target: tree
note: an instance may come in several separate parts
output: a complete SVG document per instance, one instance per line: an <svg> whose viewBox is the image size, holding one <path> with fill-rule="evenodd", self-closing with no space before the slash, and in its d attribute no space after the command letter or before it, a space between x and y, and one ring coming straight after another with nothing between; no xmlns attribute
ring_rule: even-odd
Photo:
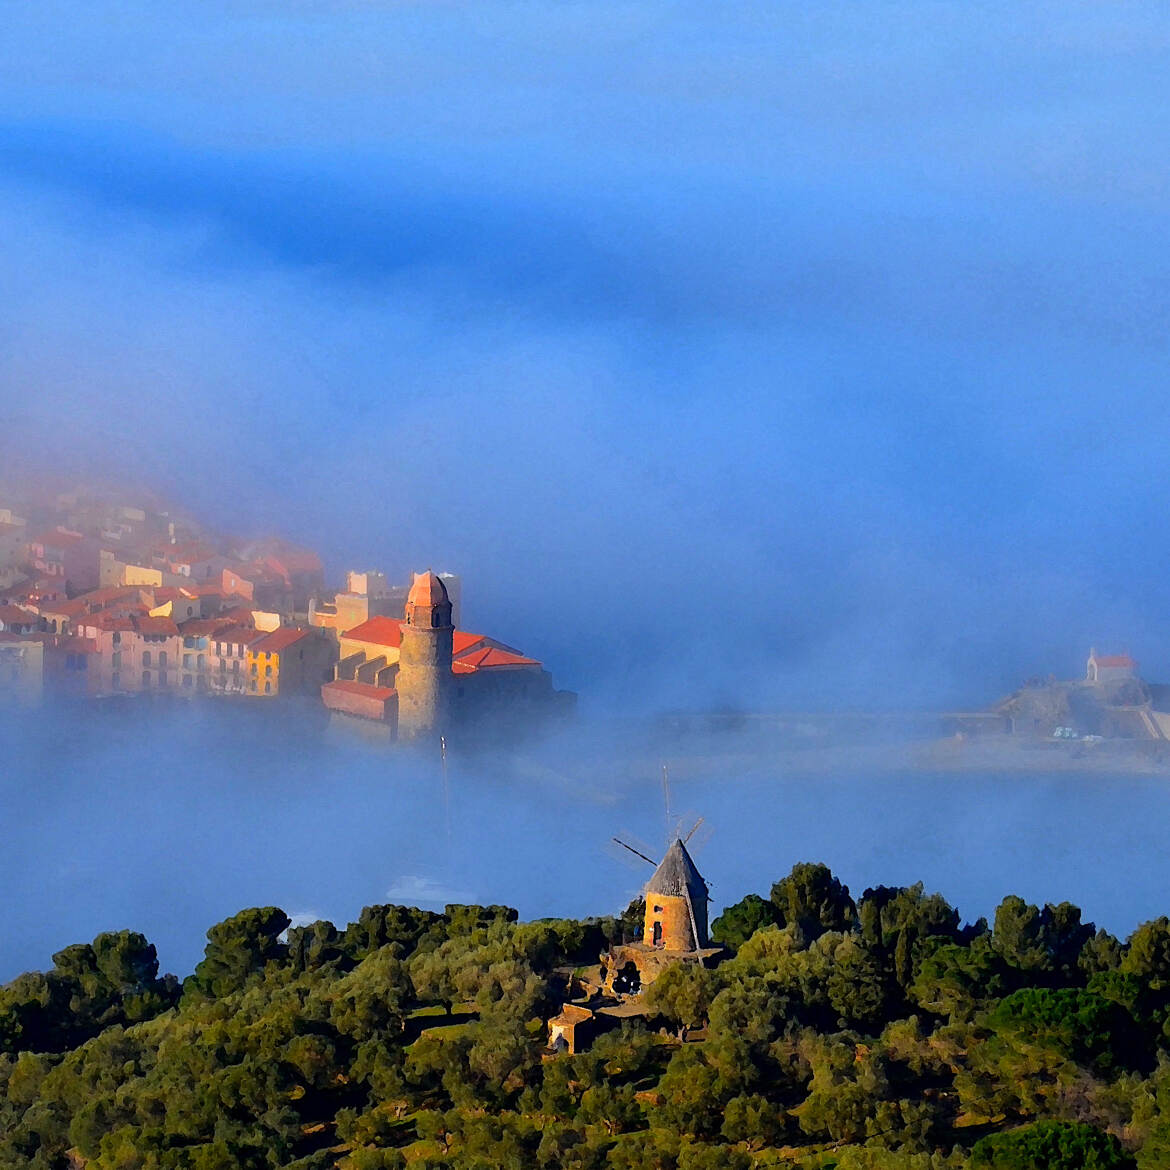
<svg viewBox="0 0 1170 1170"><path fill-rule="evenodd" d="M92 946L95 967L110 987L124 995L154 988L158 975L157 949L140 933L127 930L99 934L94 940Z"/></svg>
<svg viewBox="0 0 1170 1170"><path fill-rule="evenodd" d="M724 1104L732 1095L721 1082L718 1073L707 1061L698 1045L684 1045L672 1057L657 1087L663 1102L655 1108L656 1122L667 1129L704 1138L714 1137L722 1126Z"/></svg>
<svg viewBox="0 0 1170 1170"><path fill-rule="evenodd" d="M971 1164L973 1168L989 1168L993 1170L1135 1170L1136 1162L1112 1135L1087 1124L1052 1121L1040 1121L1011 1131L990 1135L979 1140L972 1150Z"/></svg>
<svg viewBox="0 0 1170 1170"><path fill-rule="evenodd" d="M447 922L442 915L416 908L390 904L364 907L357 922L348 925L342 937L341 946L354 962L359 960L389 944L396 944L402 949L403 957L408 957L424 939L431 937L440 942Z"/></svg>
<svg viewBox="0 0 1170 1170"><path fill-rule="evenodd" d="M1012 894L1004 899L996 910L991 944L1008 967L1022 973L1030 984L1040 983L1041 977L1050 982L1065 982L1079 974L1077 961L1085 945L1095 934L1094 924L1082 924L1080 909L1069 903L1046 904L1043 910Z"/></svg>
<svg viewBox="0 0 1170 1170"><path fill-rule="evenodd" d="M867 948L879 955L892 977L903 991L909 988L917 973L917 964L929 939L935 946L959 940L959 913L938 894L925 895L922 882L910 887L894 888L882 886L866 890L858 904L858 918L861 936Z"/></svg>
<svg viewBox="0 0 1170 1170"><path fill-rule="evenodd" d="M1160 998L1170 992L1170 919L1164 916L1139 927L1129 938L1126 952L1121 963L1122 972L1136 976L1147 990Z"/></svg>
<svg viewBox="0 0 1170 1170"><path fill-rule="evenodd" d="M416 998L423 1003L437 1003L443 1007L448 1018L452 1013L453 1005L458 993L455 984L455 974L448 955L442 947L434 951L420 952L413 956L408 965L409 974Z"/></svg>
<svg viewBox="0 0 1170 1170"><path fill-rule="evenodd" d="M727 1142L742 1143L750 1149L757 1150L780 1141L786 1132L781 1109L760 1094L735 1096L725 1106L721 1135Z"/></svg>
<svg viewBox="0 0 1170 1170"><path fill-rule="evenodd" d="M801 863L794 866L789 875L772 886L771 899L784 924L798 928L807 944L826 932L850 930L856 921L856 909L847 887L834 877L828 867L819 863Z"/></svg>
<svg viewBox="0 0 1170 1170"><path fill-rule="evenodd" d="M744 899L726 908L721 915L714 920L711 927L711 936L715 941L732 949L737 949L759 929L771 925L783 925L781 912L774 903L755 894L748 894Z"/></svg>
<svg viewBox="0 0 1170 1170"><path fill-rule="evenodd" d="M283 910L273 907L248 909L210 928L204 958L197 966L185 987L210 998L220 998L242 988L252 976L262 971L268 962L283 960L287 949L278 938L290 926L290 920Z"/></svg>
<svg viewBox="0 0 1170 1170"><path fill-rule="evenodd" d="M853 934L845 934L831 951L831 963L825 984L829 1002L842 1025L869 1029L876 1028L883 1018L887 995L887 980L878 962Z"/></svg>
<svg viewBox="0 0 1170 1170"><path fill-rule="evenodd" d="M988 936L981 936L968 945L943 945L922 959L917 976L909 991L910 999L929 1012L956 1020L969 1020L978 1009L981 1002L1001 995L1005 989L1001 960L992 950Z"/></svg>
<svg viewBox="0 0 1170 1170"><path fill-rule="evenodd" d="M321 920L303 926L291 927L287 934L287 949L290 964L295 971L315 970L328 964L337 964L344 958L343 937L331 922Z"/></svg>
<svg viewBox="0 0 1170 1170"><path fill-rule="evenodd" d="M384 1043L401 1040L407 1013L413 1000L413 990L405 966L394 952L398 949L390 945L370 955L352 971L333 984L328 994L330 1023L341 1033L358 1044L374 1039Z"/></svg>
<svg viewBox="0 0 1170 1170"><path fill-rule="evenodd" d="M613 1086L605 1081L583 1091L576 1119L582 1124L600 1124L607 1134L612 1136L635 1127L642 1121L642 1114L635 1100L635 1091L632 1085Z"/></svg>
<svg viewBox="0 0 1170 1170"><path fill-rule="evenodd" d="M680 962L667 967L646 990L645 999L648 1009L661 1015L675 1027L681 1041L689 1028L699 1026L706 1020L716 988L713 974L698 964Z"/></svg>
<svg viewBox="0 0 1170 1170"><path fill-rule="evenodd" d="M998 1033L1024 1043L1050 1048L1065 1057L1091 1068L1100 1075L1110 1075L1121 1069L1146 1063L1147 1052L1143 1052L1142 1039L1132 1018L1123 1007L1090 991L1074 988L1026 988L1005 997L988 1015L987 1024Z"/></svg>
<svg viewBox="0 0 1170 1170"><path fill-rule="evenodd" d="M444 915L447 921L449 934L453 935L472 932L499 923L508 924L517 922L518 910L500 905L483 906L475 904L449 904L445 906Z"/></svg>

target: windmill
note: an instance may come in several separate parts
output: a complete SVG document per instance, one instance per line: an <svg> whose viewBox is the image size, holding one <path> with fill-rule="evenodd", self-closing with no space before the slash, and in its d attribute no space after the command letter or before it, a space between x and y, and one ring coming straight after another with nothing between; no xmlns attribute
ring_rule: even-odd
<svg viewBox="0 0 1170 1170"><path fill-rule="evenodd" d="M644 851L616 837L611 838L614 843L655 868L645 887L646 912L643 946L700 960L707 941L707 915L708 887L685 847L703 823L701 816L685 835L679 830L660 861L656 861Z"/></svg>

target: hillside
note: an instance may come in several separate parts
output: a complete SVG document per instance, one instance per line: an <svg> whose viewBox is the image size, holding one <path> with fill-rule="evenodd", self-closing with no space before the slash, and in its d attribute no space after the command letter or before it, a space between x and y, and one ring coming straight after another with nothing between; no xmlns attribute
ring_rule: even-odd
<svg viewBox="0 0 1170 1170"><path fill-rule="evenodd" d="M1170 919L1144 924L1124 943L1086 923L1069 903L1039 907L1005 897L993 922L962 926L957 910L920 887L869 889L857 900L822 866L801 864L763 896L750 895L717 918L712 930L730 957L710 970L684 962L666 971L620 1022L577 1056L548 1053L545 1020L580 989L581 976L611 942L631 937L637 907L620 918L522 923L504 907L451 906L441 915L399 906L373 906L342 931L325 922L294 928L278 908L249 909L209 929L204 959L188 979L160 978L154 949L140 934L106 934L58 953L48 973L24 975L0 991L0 1167L217 1170L263 1168L655 1167L670 1170L791 1166L920 1170L967 1167L1161 1167L1170 1159Z"/></svg>

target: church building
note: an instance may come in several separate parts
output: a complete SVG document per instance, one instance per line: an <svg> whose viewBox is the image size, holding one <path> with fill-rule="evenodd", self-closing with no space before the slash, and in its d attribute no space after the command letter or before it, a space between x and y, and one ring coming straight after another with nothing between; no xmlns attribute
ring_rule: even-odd
<svg viewBox="0 0 1170 1170"><path fill-rule="evenodd" d="M442 577L429 571L415 575L400 619L378 615L339 635L340 658L333 679L321 688L323 703L340 717L368 719L388 725L393 737L405 740L435 739L461 728L488 729L505 726L516 729L570 709L576 696L553 689L551 677L538 661L488 637L455 629L452 603Z"/></svg>

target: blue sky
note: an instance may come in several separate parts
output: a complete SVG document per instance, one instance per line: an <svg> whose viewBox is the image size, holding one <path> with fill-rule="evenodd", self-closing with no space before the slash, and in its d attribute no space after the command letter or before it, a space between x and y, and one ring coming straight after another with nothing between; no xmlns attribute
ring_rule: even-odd
<svg viewBox="0 0 1170 1170"><path fill-rule="evenodd" d="M279 526L321 547L331 565L448 566L465 572L470 621L533 652L596 706L953 704L988 700L1029 673L1078 671L1089 644L1133 651L1152 677L1170 677L1166 505L1170 19L1154 4L402 4L356 3L206 4L182 13L144 4L5 4L0 35L0 461L46 460L89 472L111 457L224 527Z"/></svg>

